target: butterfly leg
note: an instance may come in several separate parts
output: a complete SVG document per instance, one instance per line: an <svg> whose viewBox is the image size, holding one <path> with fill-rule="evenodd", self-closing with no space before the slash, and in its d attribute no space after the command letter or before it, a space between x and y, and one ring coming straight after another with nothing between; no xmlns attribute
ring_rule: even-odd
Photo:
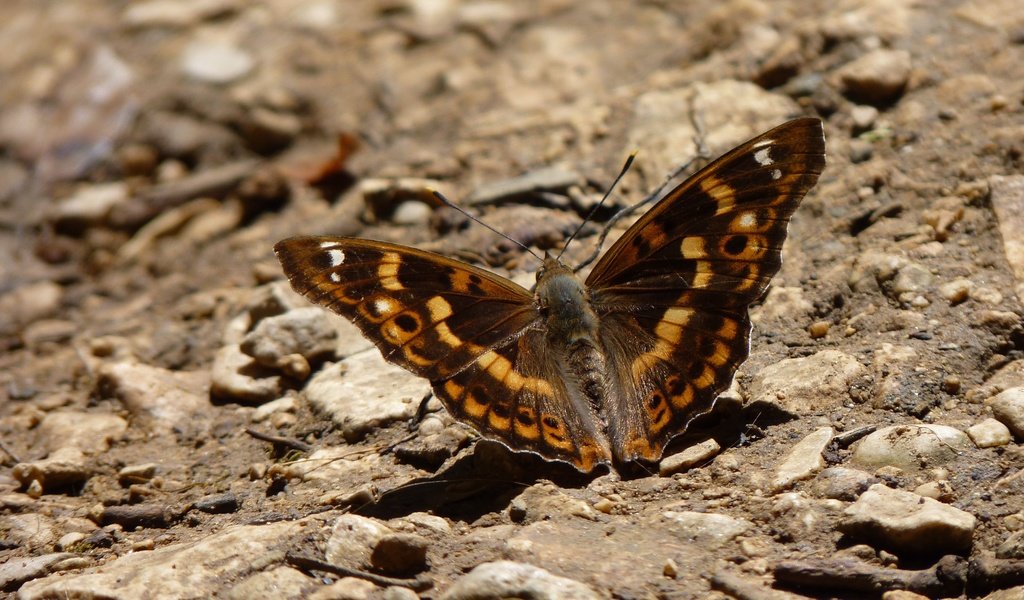
<svg viewBox="0 0 1024 600"><path fill-rule="evenodd" d="M434 396L433 391L428 391L420 402L416 412L409 424L408 427L410 431L414 431L425 417L428 411L428 405L430 400Z"/></svg>

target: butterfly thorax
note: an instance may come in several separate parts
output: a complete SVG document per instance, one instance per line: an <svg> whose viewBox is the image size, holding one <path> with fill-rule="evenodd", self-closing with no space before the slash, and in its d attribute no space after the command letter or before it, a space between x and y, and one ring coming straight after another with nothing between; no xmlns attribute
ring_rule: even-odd
<svg viewBox="0 0 1024 600"><path fill-rule="evenodd" d="M600 416L605 392L605 356L600 342L598 317L591 305L589 295L584 284L567 266L552 258L546 258L543 267L538 273L535 300L544 323L545 335L551 347L559 351L570 376L575 378L594 411Z"/></svg>

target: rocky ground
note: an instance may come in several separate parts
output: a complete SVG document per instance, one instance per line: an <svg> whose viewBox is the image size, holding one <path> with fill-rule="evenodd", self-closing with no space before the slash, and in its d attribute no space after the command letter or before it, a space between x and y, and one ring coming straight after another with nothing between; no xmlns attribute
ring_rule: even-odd
<svg viewBox="0 0 1024 600"><path fill-rule="evenodd" d="M0 3L0 411L0 589L20 598L577 598L1024 597L1024 67L1024 5L1017 0L625 2L402 0L206 0L44 3L16 0ZM613 208L637 202L678 166L713 155L799 114L824 119L829 165L793 220L782 269L755 316L751 356L714 412L673 445L656 471L645 476L587 475L482 441L437 406L409 428L427 383L389 365L349 324L291 293L271 250L275 241L295 234L334 233L397 241L447 253L529 283L538 264L512 245L435 201L425 188L435 187L514 238L541 250L559 247L635 148L640 157L611 200ZM608 209L568 252L571 263L589 255Z"/></svg>

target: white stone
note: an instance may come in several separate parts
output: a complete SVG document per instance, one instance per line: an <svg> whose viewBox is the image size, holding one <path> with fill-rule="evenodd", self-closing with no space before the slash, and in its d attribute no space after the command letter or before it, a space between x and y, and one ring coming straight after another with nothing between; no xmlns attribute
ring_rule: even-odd
<svg viewBox="0 0 1024 600"><path fill-rule="evenodd" d="M978 448L984 448L1004 446L1010 443L1013 439L1008 427L998 420L990 418L982 421L968 428L966 432Z"/></svg>
<svg viewBox="0 0 1024 600"><path fill-rule="evenodd" d="M1004 390L995 396L985 401L992 409L995 418L1007 426L1017 439L1024 439L1024 387L1015 387Z"/></svg>
<svg viewBox="0 0 1024 600"><path fill-rule="evenodd" d="M719 453L721 449L720 445L715 439L711 438L700 443L689 447L675 454L664 457L659 464L659 473L662 477L685 471L696 465L703 464Z"/></svg>
<svg viewBox="0 0 1024 600"><path fill-rule="evenodd" d="M1015 289L1019 300L1024 302L1024 175L1017 174L1008 176L994 176L989 178L990 194L990 201L997 219L1005 256L1017 282Z"/></svg>
<svg viewBox="0 0 1024 600"><path fill-rule="evenodd" d="M689 511L665 511L661 514L669 533L687 543L694 544L711 549L720 547L751 529L754 525L749 521L720 514Z"/></svg>
<svg viewBox="0 0 1024 600"><path fill-rule="evenodd" d="M875 484L845 511L845 517L839 526L840 530L855 538L868 541L879 547L892 550L898 553L933 555L964 552L970 549L976 520L971 514L940 502L909 492L889 488L882 484Z"/></svg>
<svg viewBox="0 0 1024 600"><path fill-rule="evenodd" d="M217 84L227 84L238 80L248 75L255 66L255 61L249 53L235 45L223 40L215 40L197 39L188 44L182 57L182 70L189 77L199 81Z"/></svg>
<svg viewBox="0 0 1024 600"><path fill-rule="evenodd" d="M763 402L775 405L792 414L806 414L827 411L840 406L849 399L849 387L857 379L867 374L867 369L854 357L836 350L824 350L811 356L782 360L763 369L753 377L748 391L751 402Z"/></svg>
<svg viewBox="0 0 1024 600"><path fill-rule="evenodd" d="M974 446L966 434L958 429L948 426L933 424L911 424L890 426L875 431L858 442L850 461L852 465L870 469L875 469L886 466L893 466L910 473L916 473L927 469L946 464L956 459L959 453L971 450Z"/></svg>
<svg viewBox="0 0 1024 600"><path fill-rule="evenodd" d="M798 481L809 478L825 467L825 461L822 454L832 439L834 432L831 427L823 427L814 431L795 445L784 460L777 468L771 486L776 491L786 489Z"/></svg>
<svg viewBox="0 0 1024 600"><path fill-rule="evenodd" d="M584 584L567 578L556 576L536 566L509 561L497 561L479 565L452 585L445 593L440 596L440 600L477 600L483 598L530 598L536 600L598 600L601 596Z"/></svg>

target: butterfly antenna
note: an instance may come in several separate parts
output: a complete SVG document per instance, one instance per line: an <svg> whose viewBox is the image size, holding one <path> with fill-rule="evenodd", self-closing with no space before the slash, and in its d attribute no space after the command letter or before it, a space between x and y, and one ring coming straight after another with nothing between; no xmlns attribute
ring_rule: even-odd
<svg viewBox="0 0 1024 600"><path fill-rule="evenodd" d="M584 226L588 223L608 198L623 176L627 173L635 159L638 151L633 151L627 158L621 170L605 193L601 200L591 209L583 220L564 244L562 249L557 256L556 260L560 259L569 245L580 232Z"/></svg>
<svg viewBox="0 0 1024 600"><path fill-rule="evenodd" d="M541 257L526 245L519 241L514 239L471 214L459 206L453 203L437 190L430 189L429 191L444 205L456 210L476 223L484 227L494 233L518 246L539 260L544 261Z"/></svg>

